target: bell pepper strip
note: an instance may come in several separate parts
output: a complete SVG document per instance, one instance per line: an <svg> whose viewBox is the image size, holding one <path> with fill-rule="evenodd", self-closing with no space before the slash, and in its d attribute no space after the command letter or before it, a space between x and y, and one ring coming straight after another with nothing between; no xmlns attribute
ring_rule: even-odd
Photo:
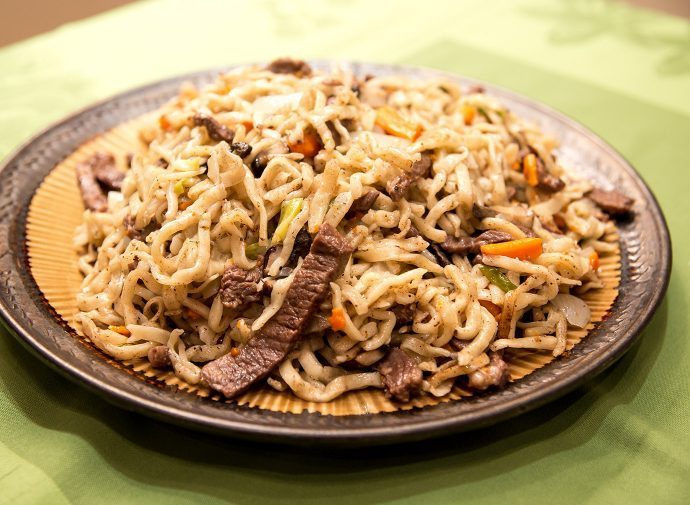
<svg viewBox="0 0 690 505"><path fill-rule="evenodd" d="M532 153L528 153L523 159L522 166L523 164L523 172L525 176L526 180L529 185L534 187L539 184L538 172L537 167L536 156Z"/></svg>
<svg viewBox="0 0 690 505"><path fill-rule="evenodd" d="M479 300L480 305L488 310L497 321L502 312L502 308L490 301L486 300Z"/></svg>
<svg viewBox="0 0 690 505"><path fill-rule="evenodd" d="M332 309L331 315L327 319L330 324L332 329L336 331L345 329L346 323L344 315L342 308L337 307Z"/></svg>
<svg viewBox="0 0 690 505"><path fill-rule="evenodd" d="M502 291L507 292L516 289L517 286L502 272L497 268L485 265L481 265L479 268L483 275L493 284L500 288Z"/></svg>
<svg viewBox="0 0 690 505"><path fill-rule="evenodd" d="M598 254L596 251L592 251L589 255L589 263L591 267L594 271L598 270L600 265L600 259Z"/></svg>
<svg viewBox="0 0 690 505"><path fill-rule="evenodd" d="M474 106L465 104L462 107L463 120L465 125L471 125L476 115L477 110Z"/></svg>
<svg viewBox="0 0 690 505"><path fill-rule="evenodd" d="M482 254L489 255L497 255L510 257L525 260L533 260L540 256L543 250L541 238L525 238L506 242L482 245L480 249Z"/></svg>
<svg viewBox="0 0 690 505"><path fill-rule="evenodd" d="M266 253L266 247L262 246L261 247L257 241L257 243L249 244L245 246L245 254L249 259L256 260L260 254Z"/></svg>
<svg viewBox="0 0 690 505"><path fill-rule="evenodd" d="M415 142L423 132L423 125L403 116L395 109L389 106L384 106L376 110L376 115L375 124L380 127L388 134L399 137L408 139Z"/></svg>
<svg viewBox="0 0 690 505"><path fill-rule="evenodd" d="M291 222L300 212L303 206L303 198L295 198L285 201L281 206L281 211L278 225L272 238L272 244L275 245L281 243L285 238Z"/></svg>
<svg viewBox="0 0 690 505"><path fill-rule="evenodd" d="M124 336L130 336L131 332L124 326L109 325L107 330L113 331Z"/></svg>

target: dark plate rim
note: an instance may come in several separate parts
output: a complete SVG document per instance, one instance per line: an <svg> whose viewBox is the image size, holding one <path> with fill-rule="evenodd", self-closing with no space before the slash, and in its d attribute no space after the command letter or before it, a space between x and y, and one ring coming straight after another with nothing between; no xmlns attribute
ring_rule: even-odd
<svg viewBox="0 0 690 505"><path fill-rule="evenodd" d="M526 392L522 392L496 405L488 404L464 413L460 418L446 417L425 419L424 412L442 405L405 412L375 414L344 417L358 419L374 416L402 415L406 417L406 423L392 429L388 427L345 427L335 425L316 429L312 427L261 425L220 418L214 418L170 407L102 382L93 376L80 370L68 361L55 357L41 341L41 337L22 325L15 317L13 308L4 297L0 297L0 313L3 325L27 348L60 373L122 407L165 421L218 434L239 436L264 441L268 440L291 443L310 443L336 445L355 443L377 444L416 440L433 436L483 427L531 410L566 394L605 370L624 354L637 340L661 303L668 287L671 272L672 258L671 240L666 221L657 199L642 177L622 155L599 136L573 119L551 107L512 91L483 81L431 68L407 65L392 65L347 61L354 66L373 66L391 73L402 70L446 77L472 84L479 84L486 88L558 121L618 159L622 167L637 183L649 205L647 210L659 226L659 234L662 239L660 265L661 281L652 292L645 309L637 313L627 332L600 352L597 358L586 362L569 374L558 377ZM81 116L110 102L183 81L217 74L234 66L199 71L164 79L137 87L95 102L47 126L16 148L0 165L0 173L41 138L57 128L68 124ZM319 414L288 414L280 416L322 416ZM322 66L330 64L331 60L310 62ZM0 252L7 254L7 246L0 246Z"/></svg>

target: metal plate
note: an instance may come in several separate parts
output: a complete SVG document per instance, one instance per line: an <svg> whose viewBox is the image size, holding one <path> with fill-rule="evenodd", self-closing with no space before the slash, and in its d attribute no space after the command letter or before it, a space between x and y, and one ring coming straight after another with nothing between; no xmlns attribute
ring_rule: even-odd
<svg viewBox="0 0 690 505"><path fill-rule="evenodd" d="M79 344L42 296L28 267L25 243L26 210L37 187L54 166L90 137L157 107L176 94L181 82L188 80L200 85L212 81L219 69L182 76L132 90L96 104L74 114L39 133L8 158L0 169L0 312L17 338L54 368L124 408L187 427L231 436L292 443L333 445L378 444L414 440L486 426L537 407L567 393L609 367L631 347L659 305L666 291L671 269L670 237L665 220L653 194L628 162L594 133L554 110L519 95L485 83L429 69L402 66L350 63L357 75L401 74L421 78L444 76L466 85L480 84L520 116L534 122L561 141L559 159L600 186L613 187L636 199L635 219L620 225L622 267L620 293L609 316L569 353L500 391L412 411L339 417L316 414L285 414L208 400L143 380L91 346ZM312 62L316 68L329 68L330 62Z"/></svg>

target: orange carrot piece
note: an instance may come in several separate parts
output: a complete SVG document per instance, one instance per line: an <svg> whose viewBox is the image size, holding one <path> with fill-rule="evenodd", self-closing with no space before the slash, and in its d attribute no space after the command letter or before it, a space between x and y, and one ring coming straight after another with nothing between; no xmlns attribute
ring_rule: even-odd
<svg viewBox="0 0 690 505"><path fill-rule="evenodd" d="M178 209L181 210L185 210L193 203L192 200L182 200L178 205Z"/></svg>
<svg viewBox="0 0 690 505"><path fill-rule="evenodd" d="M167 117L168 116L162 115L159 118L159 125L162 130L167 131L171 130L172 126L169 121Z"/></svg>
<svg viewBox="0 0 690 505"><path fill-rule="evenodd" d="M383 106L377 110L375 124L382 128L388 134L399 137L408 139L412 141L416 141L422 133L423 129L422 125L403 116L396 110L389 106Z"/></svg>
<svg viewBox="0 0 690 505"><path fill-rule="evenodd" d="M463 118L465 125L471 125L477 113L477 109L474 106L466 104L462 106L462 110Z"/></svg>
<svg viewBox="0 0 690 505"><path fill-rule="evenodd" d="M330 317L327 318L333 330L343 330L346 325L344 314L342 308L334 308Z"/></svg>
<svg viewBox="0 0 690 505"><path fill-rule="evenodd" d="M598 254L596 251L592 251L589 256L589 262L592 269L593 270L598 270L600 265L600 259Z"/></svg>
<svg viewBox="0 0 690 505"><path fill-rule="evenodd" d="M185 308L185 314L188 319L193 320L197 320L203 318L200 314L193 310L189 308Z"/></svg>
<svg viewBox="0 0 690 505"><path fill-rule="evenodd" d="M232 347L230 351L230 353L232 357L236 357L240 354L240 350L236 347Z"/></svg>
<svg viewBox="0 0 690 505"><path fill-rule="evenodd" d="M253 129L254 126L252 121L246 121L241 123L245 128L246 132L248 132Z"/></svg>
<svg viewBox="0 0 690 505"><path fill-rule="evenodd" d="M499 318L502 312L502 308L490 301L486 300L479 300L479 304L487 309L492 315L495 319Z"/></svg>
<svg viewBox="0 0 690 505"><path fill-rule="evenodd" d="M125 326L121 326L109 325L108 328L110 330L120 334L124 336L129 336L132 334L131 333Z"/></svg>
<svg viewBox="0 0 690 505"><path fill-rule="evenodd" d="M527 183L531 186L537 186L539 182L537 173L537 169L536 156L532 153L526 155L523 159L523 172L526 178Z"/></svg>
<svg viewBox="0 0 690 505"><path fill-rule="evenodd" d="M538 238L525 238L501 243L481 245L481 253L487 255L497 255L510 257L519 259L523 259L535 260L542 252L542 239Z"/></svg>
<svg viewBox="0 0 690 505"><path fill-rule="evenodd" d="M305 131L303 137L303 141L289 144L290 151L302 154L307 158L313 158L321 150L322 146L320 138L314 131Z"/></svg>

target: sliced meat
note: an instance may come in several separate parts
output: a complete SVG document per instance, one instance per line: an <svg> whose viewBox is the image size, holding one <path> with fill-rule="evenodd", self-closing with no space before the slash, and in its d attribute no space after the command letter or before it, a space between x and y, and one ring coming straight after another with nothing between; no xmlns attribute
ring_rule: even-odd
<svg viewBox="0 0 690 505"><path fill-rule="evenodd" d="M416 312L416 305L412 304L402 305L396 304L390 309L396 317L396 325L399 326L411 323L413 322L413 319Z"/></svg>
<svg viewBox="0 0 690 505"><path fill-rule="evenodd" d="M142 240L143 236L142 232L134 227L135 219L133 215L129 215L124 219L123 224L125 227L127 236L132 239Z"/></svg>
<svg viewBox="0 0 690 505"><path fill-rule="evenodd" d="M476 390L485 390L492 386L503 387L509 379L509 373L507 365L500 355L495 352L489 352L490 363L486 366L469 374L468 377L469 381L468 386Z"/></svg>
<svg viewBox="0 0 690 505"><path fill-rule="evenodd" d="M364 214L371 209L378 198L380 192L376 190L371 190L366 193L355 200L346 215L346 219L351 219L359 215Z"/></svg>
<svg viewBox="0 0 690 505"><path fill-rule="evenodd" d="M259 284L262 278L262 268L258 266L248 270L243 269L234 264L230 264L226 269L222 277L220 289L221 301L224 306L232 309L236 309L254 302L260 301L262 297L262 291ZM262 265L261 258L256 264Z"/></svg>
<svg viewBox="0 0 690 505"><path fill-rule="evenodd" d="M202 113L198 113L193 116L193 122L195 126L206 128L208 134L211 139L216 142L224 141L231 145L234 137L234 132L224 125L220 123L212 117Z"/></svg>
<svg viewBox="0 0 690 505"><path fill-rule="evenodd" d="M451 264L451 262L447 255L439 244L431 243L427 249L434 257L439 265L443 267L447 266Z"/></svg>
<svg viewBox="0 0 690 505"><path fill-rule="evenodd" d="M76 169L76 174L82 197L85 207L95 212L105 212L107 209L107 200L106 195L96 180L91 162L87 161L77 164Z"/></svg>
<svg viewBox="0 0 690 505"><path fill-rule="evenodd" d="M478 254L482 245L506 242L513 239L511 235L505 232L494 230L489 230L484 232L477 237L447 237L445 241L439 246L448 253L455 254L465 255L472 254Z"/></svg>
<svg viewBox="0 0 690 505"><path fill-rule="evenodd" d="M422 381L422 372L412 358L399 348L392 348L384 359L380 361L377 368L382 377L384 386L386 390L386 396L401 402L405 402L409 401L411 397L419 391Z"/></svg>
<svg viewBox="0 0 690 505"><path fill-rule="evenodd" d="M428 176L432 165L432 159L428 152L421 153L421 159L413 163L410 171L403 173L389 181L386 185L387 192L393 201L398 201L405 197L411 185L419 179Z"/></svg>
<svg viewBox="0 0 690 505"><path fill-rule="evenodd" d="M554 193L560 191L565 187L565 183L559 178L553 175L547 171L542 160L537 156L536 162L537 166L537 175L538 183L537 187L543 191L550 193Z"/></svg>
<svg viewBox="0 0 690 505"><path fill-rule="evenodd" d="M163 369L171 367L171 363L168 346L161 345L150 348L148 352L148 359L152 367L159 369Z"/></svg>
<svg viewBox="0 0 690 505"><path fill-rule="evenodd" d="M606 213L612 216L620 216L628 214L631 212L634 204L634 200L622 194L615 191L608 191L596 188L587 194L587 195L592 201Z"/></svg>
<svg viewBox="0 0 690 505"><path fill-rule="evenodd" d="M329 291L331 282L337 278L353 250L349 243L330 224L323 224L314 240L310 250L287 291L284 302L277 312L240 351L236 357L228 354L204 366L202 370L202 379L212 388L230 398L242 392L257 381L265 377L284 360L287 355L301 339L310 320Z"/></svg>
<svg viewBox="0 0 690 505"><path fill-rule="evenodd" d="M306 227L303 227L298 233L295 238L294 244L289 258L287 264L293 266L297 264L298 259L307 255L310 249L312 242L312 237L308 232Z"/></svg>
<svg viewBox="0 0 690 505"><path fill-rule="evenodd" d="M300 78L309 76L313 73L311 67L305 62L301 60L296 60L289 58L279 58L270 63L265 69L277 74L293 74Z"/></svg>
<svg viewBox="0 0 690 505"><path fill-rule="evenodd" d="M125 173L117 168L113 155L109 153L101 153L99 152L90 157L86 162L90 164L95 178L106 190L113 190L120 191Z"/></svg>
<svg viewBox="0 0 690 505"><path fill-rule="evenodd" d="M472 214L476 219L481 220L487 218L496 217L498 214L498 212L488 207L479 205L474 202L472 209Z"/></svg>
<svg viewBox="0 0 690 505"><path fill-rule="evenodd" d="M245 158L247 156L252 153L252 146L244 142L233 142L230 146L232 152L241 158Z"/></svg>
<svg viewBox="0 0 690 505"><path fill-rule="evenodd" d="M310 322L303 333L307 334L322 333L332 328L331 327L330 323L325 315L317 313L313 315Z"/></svg>

